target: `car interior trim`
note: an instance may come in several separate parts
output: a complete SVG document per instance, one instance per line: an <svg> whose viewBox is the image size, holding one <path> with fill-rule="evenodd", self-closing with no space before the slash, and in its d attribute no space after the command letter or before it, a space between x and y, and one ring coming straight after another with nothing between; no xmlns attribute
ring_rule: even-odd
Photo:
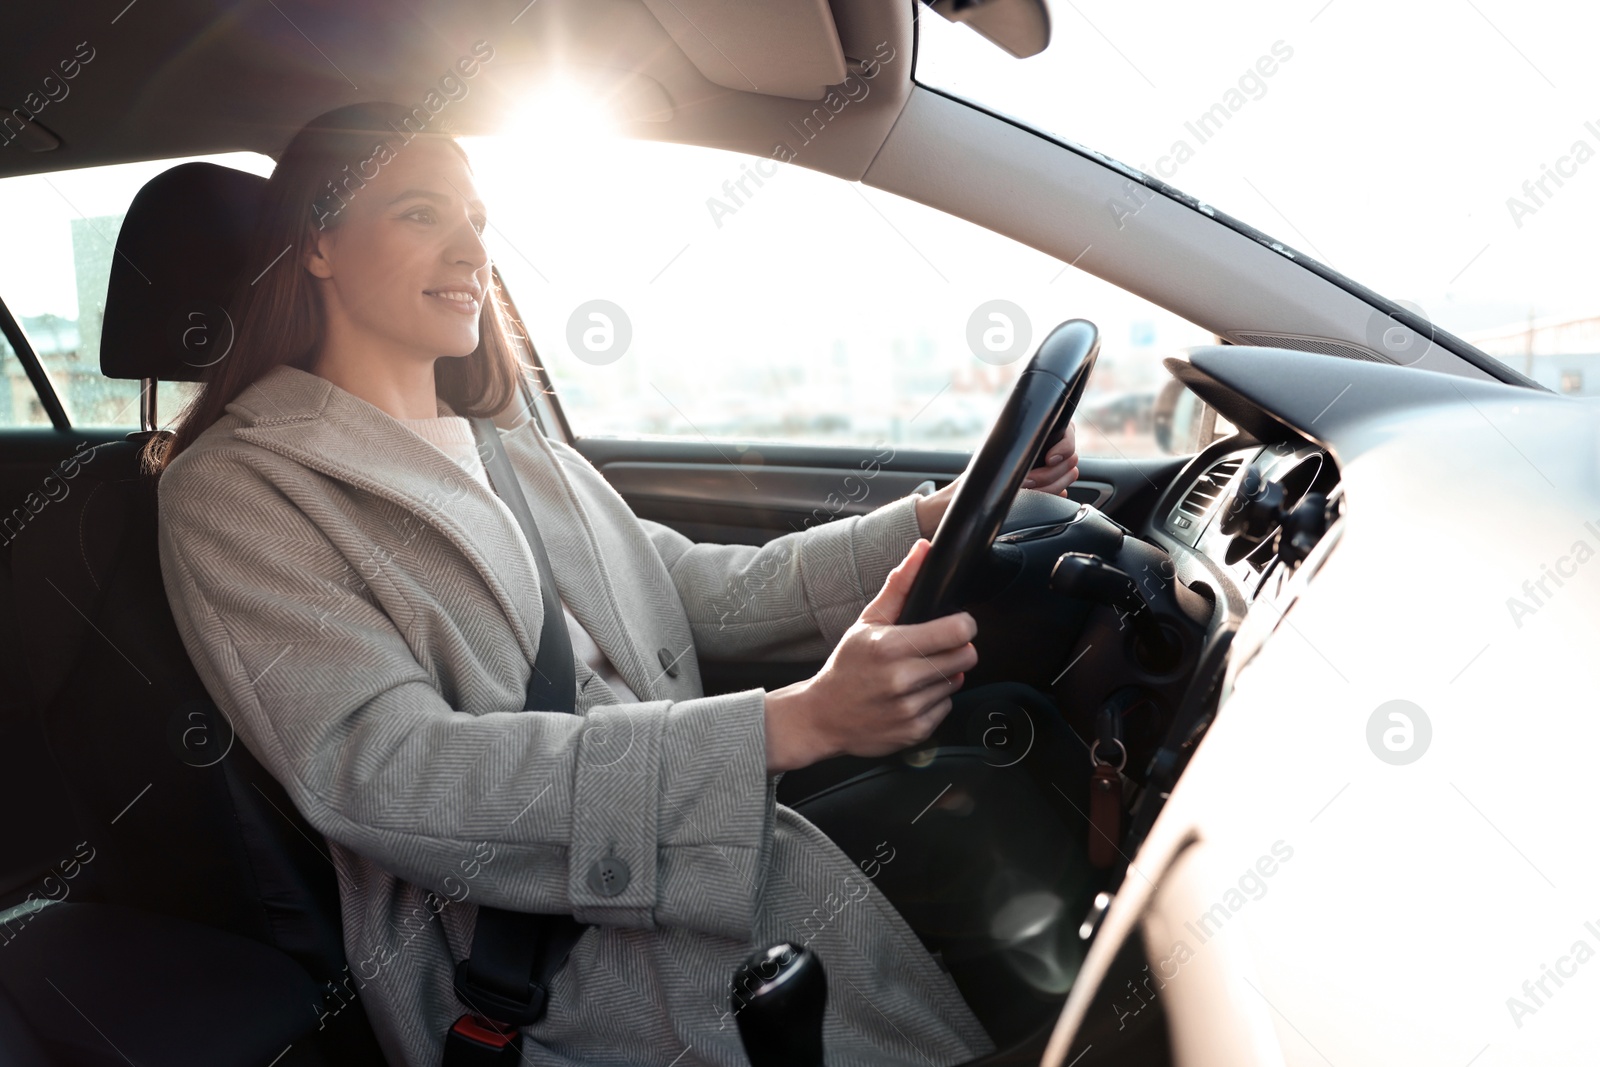
<svg viewBox="0 0 1600 1067"><path fill-rule="evenodd" d="M0 298L0 331L5 337L22 366L35 391L40 404L49 417L54 428L58 430L71 430L70 420L30 342L4 302Z"/></svg>
<svg viewBox="0 0 1600 1067"><path fill-rule="evenodd" d="M1108 205L1127 200L1136 172L952 95L918 84L862 181L1013 238L1142 297L1226 338L1240 331L1315 336L1370 349L1367 337L1375 322L1405 321L1406 313L1392 316L1389 303L1352 283L1347 286L1273 250L1256 237L1226 223L1220 212L1199 210L1172 196L1150 196L1133 213L1114 213ZM1436 330L1437 343L1426 347L1414 365L1460 376L1496 380L1512 371L1479 354L1469 359L1448 346L1471 347Z"/></svg>

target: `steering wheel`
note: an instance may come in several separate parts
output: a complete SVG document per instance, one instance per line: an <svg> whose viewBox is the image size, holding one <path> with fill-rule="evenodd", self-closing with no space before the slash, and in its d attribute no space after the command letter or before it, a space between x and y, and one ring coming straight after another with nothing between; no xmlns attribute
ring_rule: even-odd
<svg viewBox="0 0 1600 1067"><path fill-rule="evenodd" d="M1046 337L1019 378L981 448L975 454L933 537L929 550L912 585L899 620L902 625L921 622L957 611L971 575L991 548L1027 472L1032 468L1053 428L1066 425L1079 405L1099 351L1098 329L1088 320L1072 319L1058 326Z"/></svg>

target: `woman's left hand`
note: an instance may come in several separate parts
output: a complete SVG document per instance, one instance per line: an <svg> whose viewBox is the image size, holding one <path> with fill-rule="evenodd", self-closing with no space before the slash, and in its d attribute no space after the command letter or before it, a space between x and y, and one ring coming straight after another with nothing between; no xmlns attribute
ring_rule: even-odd
<svg viewBox="0 0 1600 1067"><path fill-rule="evenodd" d="M1066 427L1052 435L1046 449L1046 462L1026 473L1022 487L1064 496L1067 489L1079 476L1074 427L1069 422ZM963 474L942 489L918 500L916 510L921 536L931 538L951 500L960 485Z"/></svg>
<svg viewBox="0 0 1600 1067"><path fill-rule="evenodd" d="M1056 432L1050 440L1046 450L1046 463L1029 471L1025 476L1022 487L1059 495L1065 495L1067 487L1077 480L1079 476L1075 437L1075 427L1069 422L1063 431Z"/></svg>

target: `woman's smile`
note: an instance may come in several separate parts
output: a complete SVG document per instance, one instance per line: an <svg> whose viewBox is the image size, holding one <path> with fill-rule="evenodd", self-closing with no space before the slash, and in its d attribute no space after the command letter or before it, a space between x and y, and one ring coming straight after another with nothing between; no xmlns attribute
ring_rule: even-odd
<svg viewBox="0 0 1600 1067"><path fill-rule="evenodd" d="M446 308L462 315L477 316L481 310L481 294L475 285L468 287L456 287L425 290L423 295L443 303Z"/></svg>

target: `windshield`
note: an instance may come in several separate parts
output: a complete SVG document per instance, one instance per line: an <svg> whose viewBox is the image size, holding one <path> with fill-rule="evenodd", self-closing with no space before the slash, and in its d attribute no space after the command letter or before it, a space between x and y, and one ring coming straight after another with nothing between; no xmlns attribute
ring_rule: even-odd
<svg viewBox="0 0 1600 1067"><path fill-rule="evenodd" d="M1600 394L1600 290L1591 247L1600 225L1600 75L1587 52L1600 31L1600 8L1471 0L1446 6L1347 1L1117 4L1106 0L1051 2L1052 42L1039 56L1017 61L976 34L925 10L919 18L917 80L1125 162L1255 227L1424 316L1547 386L1567 393Z"/></svg>

